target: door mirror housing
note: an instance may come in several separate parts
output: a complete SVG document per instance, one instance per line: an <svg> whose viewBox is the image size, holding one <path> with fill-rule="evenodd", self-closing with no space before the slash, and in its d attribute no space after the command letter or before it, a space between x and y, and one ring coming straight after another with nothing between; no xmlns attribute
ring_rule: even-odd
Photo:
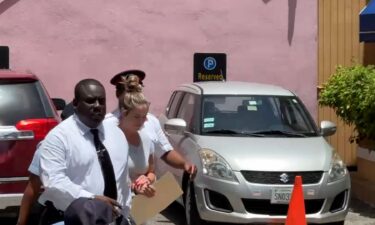
<svg viewBox="0 0 375 225"><path fill-rule="evenodd" d="M167 133L176 134L182 134L185 132L186 128L186 121L182 119L178 118L174 118L166 121L164 125L164 128Z"/></svg>
<svg viewBox="0 0 375 225"><path fill-rule="evenodd" d="M321 130L321 134L325 137L330 136L334 134L335 134L336 130L336 124L330 121L321 121L320 128Z"/></svg>
<svg viewBox="0 0 375 225"><path fill-rule="evenodd" d="M57 111L58 110L63 110L65 108L66 104L65 100L60 98L52 98L52 101Z"/></svg>

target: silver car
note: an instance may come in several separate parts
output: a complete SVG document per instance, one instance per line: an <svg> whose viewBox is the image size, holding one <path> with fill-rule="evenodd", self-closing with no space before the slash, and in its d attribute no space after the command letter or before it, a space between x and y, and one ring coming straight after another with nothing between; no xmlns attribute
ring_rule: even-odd
<svg viewBox="0 0 375 225"><path fill-rule="evenodd" d="M225 222L242 224L257 223L281 223L285 221L295 176L302 176L306 215L308 223L329 224L343 224L347 214L351 187L349 174L345 165L337 153L327 142L325 137L334 134L336 130L336 125L328 121L322 121L319 130L301 101L293 92L277 86L242 82L226 82L205 82L182 85L173 92L164 114L159 118L172 145L186 158L197 165L198 173L194 181L189 181L188 176L180 171L172 169L158 160L157 173L162 175L166 170L173 171L185 193L179 201L185 205L187 225L198 225L207 222Z"/></svg>

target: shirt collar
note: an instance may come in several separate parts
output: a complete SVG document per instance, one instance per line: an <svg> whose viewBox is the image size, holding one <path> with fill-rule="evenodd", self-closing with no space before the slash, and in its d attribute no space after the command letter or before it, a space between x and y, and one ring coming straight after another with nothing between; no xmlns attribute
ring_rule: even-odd
<svg viewBox="0 0 375 225"><path fill-rule="evenodd" d="M94 129L87 126L81 121L80 121L79 117L75 114L74 113L73 118L76 122L77 126L79 129L78 129L80 133L80 134L84 136L85 135L89 132L90 132L91 129ZM98 127L96 127L97 130L98 128L99 134L103 134L104 132L104 130L103 123L100 123Z"/></svg>

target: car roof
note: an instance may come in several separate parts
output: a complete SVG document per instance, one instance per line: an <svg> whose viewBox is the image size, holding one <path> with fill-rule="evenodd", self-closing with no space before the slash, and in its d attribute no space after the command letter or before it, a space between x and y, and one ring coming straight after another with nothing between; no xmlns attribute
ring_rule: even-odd
<svg viewBox="0 0 375 225"><path fill-rule="evenodd" d="M256 83L237 81L212 81L208 82L197 82L188 84L184 84L179 86L178 90L180 90L202 95L220 95L224 94L229 95L263 95L286 96L295 96L292 92L286 89L279 86L266 84Z"/></svg>
<svg viewBox="0 0 375 225"><path fill-rule="evenodd" d="M10 80L8 79L21 80L39 80L36 75L32 74L33 73L23 72L18 72L10 70L4 70L0 69L0 79L5 79Z"/></svg>

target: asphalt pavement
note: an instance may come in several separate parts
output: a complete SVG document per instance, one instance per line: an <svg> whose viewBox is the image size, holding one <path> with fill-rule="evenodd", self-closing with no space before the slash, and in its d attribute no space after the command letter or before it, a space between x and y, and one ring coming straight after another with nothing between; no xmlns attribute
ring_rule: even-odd
<svg viewBox="0 0 375 225"><path fill-rule="evenodd" d="M345 223L345 225L375 225L375 208L372 207L356 199L352 198L350 204L350 211L346 218Z"/></svg>
<svg viewBox="0 0 375 225"><path fill-rule="evenodd" d="M375 225L375 208L372 207L358 200L353 198L350 203L350 209L345 221L345 225ZM173 203L167 208L151 220L147 222L147 225L184 225L185 223L184 214L184 210L182 206L177 203ZM224 225L223 223L219 225Z"/></svg>
<svg viewBox="0 0 375 225"><path fill-rule="evenodd" d="M352 199L350 203L350 211L346 218L345 225L375 225L375 208L372 207L356 199ZM184 213L184 209L180 204L176 203L172 203L172 204L159 214L146 223L146 225L185 225ZM15 225L16 221L16 217L0 217L0 225ZM219 225L224 225L223 223Z"/></svg>

